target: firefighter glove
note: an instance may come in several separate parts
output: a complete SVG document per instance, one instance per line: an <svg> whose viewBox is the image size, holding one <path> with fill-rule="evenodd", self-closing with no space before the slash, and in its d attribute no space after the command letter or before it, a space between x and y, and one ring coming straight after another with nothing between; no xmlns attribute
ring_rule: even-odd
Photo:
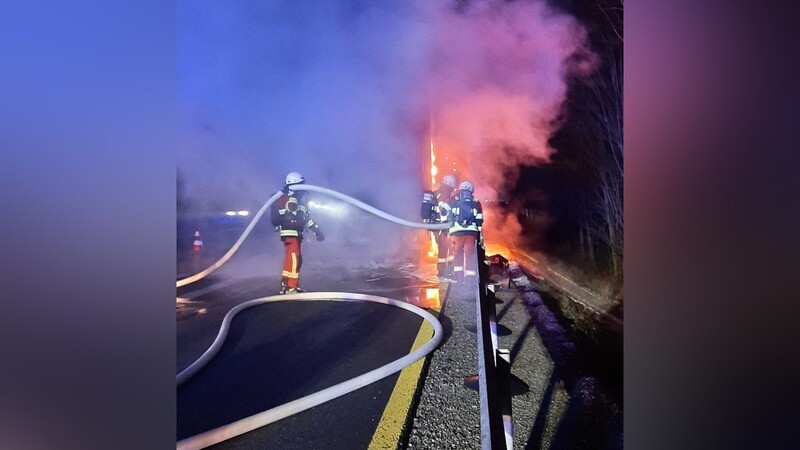
<svg viewBox="0 0 800 450"><path fill-rule="evenodd" d="M281 192L285 193L283 194L289 194L287 193L291 192L290 187L289 185L285 185L281 188Z"/></svg>
<svg viewBox="0 0 800 450"><path fill-rule="evenodd" d="M316 230L315 231L315 236L318 242L319 241L324 241L325 238L323 233L318 229Z"/></svg>

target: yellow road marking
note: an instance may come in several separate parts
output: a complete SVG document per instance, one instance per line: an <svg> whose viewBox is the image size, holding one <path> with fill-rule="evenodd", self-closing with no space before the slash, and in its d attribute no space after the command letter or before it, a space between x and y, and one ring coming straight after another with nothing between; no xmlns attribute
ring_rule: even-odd
<svg viewBox="0 0 800 450"><path fill-rule="evenodd" d="M385 450L397 448L419 381L425 358L423 358L402 370L400 374L381 418L378 424L369 446L369 450ZM430 340L433 335L433 327L424 320L410 352L414 351ZM440 288L440 298L444 298L447 285L443 284ZM431 308L430 312L438 318L441 306L437 308Z"/></svg>

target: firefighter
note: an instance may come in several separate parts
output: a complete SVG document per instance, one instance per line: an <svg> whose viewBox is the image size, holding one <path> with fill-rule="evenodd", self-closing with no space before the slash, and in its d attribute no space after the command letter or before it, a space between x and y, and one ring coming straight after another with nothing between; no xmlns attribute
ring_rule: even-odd
<svg viewBox="0 0 800 450"><path fill-rule="evenodd" d="M287 294L304 292L299 286L299 275L302 264L301 243L303 239L303 232L307 228L313 232L318 241L324 241L324 236L319 227L310 217L305 199L305 191L295 191L291 189L292 186L304 183L304 178L300 173L292 172L287 175L283 189L283 194L272 206L271 215L272 223L280 233L280 237L285 247L285 258L283 267L280 294Z"/></svg>
<svg viewBox="0 0 800 450"><path fill-rule="evenodd" d="M473 196L474 188L471 182L465 181L459 185L458 191L451 202L450 217L452 223L448 233L453 242L454 252L454 261L453 270L457 284L465 281L469 283L477 278L477 245L482 243L482 234L483 214L480 202Z"/></svg>
<svg viewBox="0 0 800 450"><path fill-rule="evenodd" d="M453 192L457 184L457 180L454 175L448 174L443 177L440 183L439 188L435 191L425 191L423 195L422 211L421 211L423 222L428 223L444 223L449 220L450 204ZM451 265L453 257L452 253L448 254L449 246L447 230L437 230L431 232L433 239L436 241L438 250L437 269L437 274L441 279L448 275L448 266Z"/></svg>

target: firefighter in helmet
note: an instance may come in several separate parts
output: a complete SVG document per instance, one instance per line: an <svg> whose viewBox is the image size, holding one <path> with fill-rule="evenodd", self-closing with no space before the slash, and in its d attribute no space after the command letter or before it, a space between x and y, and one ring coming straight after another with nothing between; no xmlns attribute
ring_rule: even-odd
<svg viewBox="0 0 800 450"><path fill-rule="evenodd" d="M423 194L423 200L421 214L424 223L446 223L449 219L450 207L450 203L453 192L457 184L457 180L455 175L449 174L443 177L437 190L433 191L426 190ZM452 253L448 255L449 244L447 230L436 230L431 232L433 238L436 242L438 248L437 275L442 278L448 275L448 265L452 263L453 257Z"/></svg>
<svg viewBox="0 0 800 450"><path fill-rule="evenodd" d="M456 281L459 283L477 279L477 244L482 241L481 235L483 220L483 216L481 204L474 196L474 188L471 182L465 181L459 185L459 189L451 202L450 217L452 223L449 232L450 239L453 241L454 257L453 269Z"/></svg>
<svg viewBox="0 0 800 450"><path fill-rule="evenodd" d="M280 233L280 237L285 247L285 258L283 268L280 294L304 292L299 286L299 275L302 264L301 243L303 239L303 232L307 228L313 232L318 241L324 241L324 236L317 224L311 219L305 197L306 191L298 191L292 190L292 186L304 183L304 178L299 172L291 172L286 177L285 184L282 189L283 195L272 205L271 216L272 223Z"/></svg>

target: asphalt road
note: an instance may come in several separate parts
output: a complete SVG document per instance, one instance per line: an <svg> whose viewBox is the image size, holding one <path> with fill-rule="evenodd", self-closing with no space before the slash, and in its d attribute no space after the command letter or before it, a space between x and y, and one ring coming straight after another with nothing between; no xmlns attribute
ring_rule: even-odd
<svg viewBox="0 0 800 450"><path fill-rule="evenodd" d="M423 319L397 308L369 303L285 302L258 306L241 312L232 324L227 342L213 362L177 390L178 441L304 396L379 367L409 353ZM396 374L334 400L211 447L227 449L364 449L377 442L390 449L397 435L386 431L384 412L390 417L405 417L403 408L386 407L395 387L405 386L410 393L419 385L417 405L411 412L413 426L403 441L414 448L480 448L477 393L464 386L464 378L474 373L474 312L462 311L457 293L448 289L440 317L445 337L422 373L425 383L409 382ZM512 350L512 372L527 389L513 398L515 448L622 448L622 399L607 388L609 363L589 364L596 349L573 336L571 322L559 314L558 303L529 299L527 292L508 292L498 310L499 324L511 332L500 337L501 346ZM420 233L372 233L364 236L333 231L325 242L304 241L301 286L311 292L333 291L374 294L419 304L437 284L433 276L434 265L422 263L422 255L413 255ZM224 315L236 304L277 293L283 251L275 233L261 231L227 264L212 275L177 291L177 372L183 370L207 349L215 338ZM231 229L228 234L207 232L203 252L192 252L189 243L179 244L178 274L185 276L203 269L223 255L236 237ZM611 372L611 381L621 377Z"/></svg>
<svg viewBox="0 0 800 450"><path fill-rule="evenodd" d="M241 312L233 321L226 343L212 362L177 390L177 440L183 439L285 403L344 381L391 362L409 353L422 323L422 318L398 308L370 303L314 302L280 302L256 306ZM337 399L219 444L212 448L348 449L368 447L397 380L396 374ZM203 353L216 336L222 319L230 308L245 301L276 293L279 279L264 268L254 269L245 262L235 273L247 273L245 266L262 275L243 277L212 276L207 279L178 290L177 325L177 370L182 370ZM359 292L415 302L423 289L437 286L428 279L409 272L419 270L394 261L343 268L325 257L325 264L307 264L302 275L302 286L309 291Z"/></svg>

